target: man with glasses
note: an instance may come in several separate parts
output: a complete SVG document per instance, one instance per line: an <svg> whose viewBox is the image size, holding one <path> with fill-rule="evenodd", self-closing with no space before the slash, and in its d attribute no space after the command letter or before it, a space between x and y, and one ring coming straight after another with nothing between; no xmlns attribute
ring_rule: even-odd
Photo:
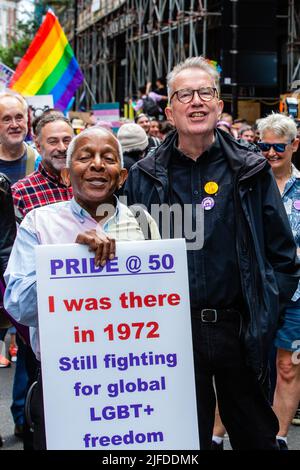
<svg viewBox="0 0 300 470"><path fill-rule="evenodd" d="M296 125L292 118L279 114L274 113L258 121L258 127L261 139L257 144L270 164L287 213L288 217L298 249L300 254L300 173L292 163L293 154L297 151L299 143ZM287 437L289 427L297 409L300 397L300 367L299 360L295 360L300 347L300 288L298 287L296 294L286 305L284 321L276 335L274 344L277 349L276 365L277 371L277 377L273 403L273 408L278 418L280 426L278 434L278 442L282 449L288 450Z"/></svg>
<svg viewBox="0 0 300 470"><path fill-rule="evenodd" d="M278 449L276 441L278 422L263 392L262 385L266 381L269 347L278 324L279 302L292 296L297 286L300 271L293 238L271 170L266 160L247 146L236 142L229 134L215 129L224 105L219 96L219 74L203 57L195 57L175 66L168 76L169 106L166 110L167 118L176 128L157 149L131 168L125 190L129 204L143 202L150 212L152 204L179 204L194 227L198 205L204 207L204 243L202 249L193 249L193 243L188 251L188 262L197 400L200 441L201 449L210 449L216 404L213 382L214 377L221 419L225 424L233 449ZM171 237L178 233L171 224ZM184 224L181 235L185 235Z"/></svg>

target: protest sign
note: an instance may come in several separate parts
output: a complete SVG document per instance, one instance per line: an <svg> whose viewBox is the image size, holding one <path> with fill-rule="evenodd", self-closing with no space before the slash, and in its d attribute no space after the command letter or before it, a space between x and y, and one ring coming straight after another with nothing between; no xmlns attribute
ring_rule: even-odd
<svg viewBox="0 0 300 470"><path fill-rule="evenodd" d="M4 64L0 62L0 91L4 91L9 85L9 83L14 73L14 71Z"/></svg>
<svg viewBox="0 0 300 470"><path fill-rule="evenodd" d="M54 107L53 99L53 95L35 95L33 96L26 96L25 98L33 113L33 117L35 118L40 116L45 111Z"/></svg>
<svg viewBox="0 0 300 470"><path fill-rule="evenodd" d="M96 450L195 449L199 448L194 376L189 297L185 240L172 240L125 242L117 242L117 256L103 267L95 267L93 254L86 247L79 245L46 245L37 247L37 277L39 320L47 445L48 449L83 449Z"/></svg>

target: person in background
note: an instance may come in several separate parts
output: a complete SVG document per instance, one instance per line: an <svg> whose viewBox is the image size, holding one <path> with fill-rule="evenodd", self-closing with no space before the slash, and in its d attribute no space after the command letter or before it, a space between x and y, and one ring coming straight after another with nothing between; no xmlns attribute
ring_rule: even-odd
<svg viewBox="0 0 300 470"><path fill-rule="evenodd" d="M71 124L74 131L75 136L84 130L86 126L83 120L79 118L74 118L71 120Z"/></svg>
<svg viewBox="0 0 300 470"><path fill-rule="evenodd" d="M148 146L145 152L145 155L151 149L156 147L160 145L160 139L156 137L151 136L150 133L150 121L148 116L142 113L135 118L135 123L142 127L146 133L148 137Z"/></svg>
<svg viewBox="0 0 300 470"><path fill-rule="evenodd" d="M162 116L163 111L160 105L161 102L167 102L168 98L169 97L150 91L152 85L150 81L146 85L139 87L139 93L138 100L135 104L130 98L129 104L131 104L135 112L137 113L141 112L151 117L155 117L158 119L161 114Z"/></svg>
<svg viewBox="0 0 300 470"><path fill-rule="evenodd" d="M36 154L31 146L25 143L25 139L28 131L28 107L26 101L21 95L10 90L6 90L0 93L0 172L4 173L10 180L11 184L15 182L34 171L34 167Z"/></svg>
<svg viewBox="0 0 300 470"><path fill-rule="evenodd" d="M69 200L72 196L72 188L66 184L62 179L61 172L66 164L66 151L74 135L72 127L69 120L61 113L53 112L42 115L35 129L35 142L38 150L41 156L41 162L37 170L30 175L20 180L12 186L12 191L16 216L22 221L28 212L35 208L65 200Z"/></svg>
<svg viewBox="0 0 300 470"><path fill-rule="evenodd" d="M280 114L274 113L258 121L258 128L260 135L260 141L256 143L271 166L288 218L298 249L298 255L300 252L300 173L292 163L292 156L297 151L299 144L295 122L291 118ZM281 450L288 450L287 437L289 427L298 407L300 395L300 362L293 359L293 353L299 349L300 331L300 285L295 294L286 304L284 316L275 338L274 344L277 349L276 365L277 377L273 401L273 409L279 420L280 427L277 437Z"/></svg>
<svg viewBox="0 0 300 470"><path fill-rule="evenodd" d="M154 137L159 138L159 121L155 118L150 118L150 125L149 136L150 136Z"/></svg>
<svg viewBox="0 0 300 470"><path fill-rule="evenodd" d="M39 155L37 150L36 147L35 141L36 135L36 128L40 120L46 115L51 114L55 115L64 116L63 112L58 109L54 108L49 108L40 115L33 120L31 125L32 131L33 142L32 147L36 150L37 154L34 167L34 170L37 170L42 159L41 155Z"/></svg>
<svg viewBox="0 0 300 470"><path fill-rule="evenodd" d="M163 96L167 96L168 92L167 94L166 79L163 77L158 77L156 81L156 86L157 88L153 91L156 93ZM163 121L165 118L165 111L167 104L167 100L164 100L160 101L160 107L162 111L162 112L159 116L159 121Z"/></svg>
<svg viewBox="0 0 300 470"><path fill-rule="evenodd" d="M239 138L245 141L250 143L254 143L255 139L255 133L253 129L250 125L248 125L243 127L242 127L239 132Z"/></svg>
<svg viewBox="0 0 300 470"><path fill-rule="evenodd" d="M222 113L217 123L217 128L221 129L226 132L232 135L233 135L231 129L233 121L232 117L230 114L226 113Z"/></svg>
<svg viewBox="0 0 300 470"><path fill-rule="evenodd" d="M142 158L144 157L145 151L148 146L148 137L146 133L142 127L137 124L133 123L125 123L118 129L117 137L121 145L123 153L124 163L124 167L128 172L132 165Z"/></svg>
<svg viewBox="0 0 300 470"><path fill-rule="evenodd" d="M247 125L248 125L248 123L246 119L235 119L232 124L231 128L231 132L233 136L234 136L237 140L239 136L239 132L241 128Z"/></svg>
<svg viewBox="0 0 300 470"><path fill-rule="evenodd" d="M175 127L168 121L161 121L163 122L159 122L159 137L162 142L169 134L170 133L175 130Z"/></svg>

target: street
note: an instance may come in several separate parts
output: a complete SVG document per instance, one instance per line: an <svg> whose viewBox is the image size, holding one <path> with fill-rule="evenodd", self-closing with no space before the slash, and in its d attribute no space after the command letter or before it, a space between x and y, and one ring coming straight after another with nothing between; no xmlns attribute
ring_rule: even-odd
<svg viewBox="0 0 300 470"><path fill-rule="evenodd" d="M4 368L0 369L0 433L4 441L2 449L9 450L23 450L22 440L14 436L14 425L10 411L11 399L11 394L14 372L15 368L15 364L12 364L10 368ZM300 426L293 426L292 424L288 437L289 450L300 450ZM230 450L230 445L227 437L225 440L225 450Z"/></svg>

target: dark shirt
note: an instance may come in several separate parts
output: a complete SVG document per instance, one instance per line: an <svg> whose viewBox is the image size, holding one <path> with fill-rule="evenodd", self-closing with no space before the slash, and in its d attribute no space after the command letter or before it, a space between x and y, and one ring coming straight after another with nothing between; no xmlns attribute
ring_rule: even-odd
<svg viewBox="0 0 300 470"><path fill-rule="evenodd" d="M27 152L25 151L24 155L20 158L16 160L10 161L4 160L0 158L0 172L6 175L9 179L11 183L12 184L13 184L25 176L26 172Z"/></svg>
<svg viewBox="0 0 300 470"><path fill-rule="evenodd" d="M170 190L171 204L192 204L193 210L193 231L195 226L195 205L200 204L205 197L212 197L215 203L212 209L204 211L204 244L202 249L188 250L188 262L191 308L197 309L204 308L219 308L238 307L242 305L242 297L240 275L236 250L236 231L233 198L233 178L232 173L225 158L222 154L217 137L215 143L195 161L187 157L175 146L171 161L169 174L171 191ZM218 191L214 194L206 194L204 187L207 182L214 182L218 184Z"/></svg>

